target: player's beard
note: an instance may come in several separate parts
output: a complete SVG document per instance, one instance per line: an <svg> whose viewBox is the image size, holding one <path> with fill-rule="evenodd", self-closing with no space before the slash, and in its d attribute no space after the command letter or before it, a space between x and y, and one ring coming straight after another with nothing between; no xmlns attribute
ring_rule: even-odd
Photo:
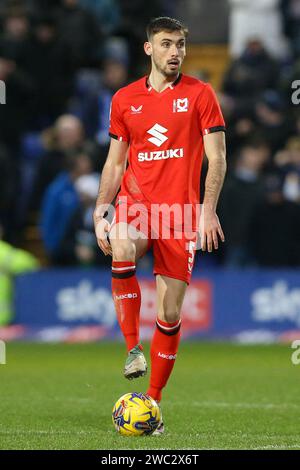
<svg viewBox="0 0 300 470"><path fill-rule="evenodd" d="M176 70L169 70L168 67L168 63L165 64L165 66L160 66L162 65L158 63L154 56L153 57L153 64L154 64L157 71L167 78L175 79L180 71L181 62L179 65Z"/></svg>

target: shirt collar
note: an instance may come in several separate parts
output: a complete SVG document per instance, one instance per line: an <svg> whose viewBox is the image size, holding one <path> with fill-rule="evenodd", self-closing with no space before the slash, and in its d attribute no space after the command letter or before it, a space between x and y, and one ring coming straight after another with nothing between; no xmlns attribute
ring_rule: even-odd
<svg viewBox="0 0 300 470"><path fill-rule="evenodd" d="M182 73L179 73L179 74L175 81L171 83L170 83L169 87L173 89L181 80L182 76ZM153 88L152 87L149 82L149 76L146 76L146 87L149 91Z"/></svg>

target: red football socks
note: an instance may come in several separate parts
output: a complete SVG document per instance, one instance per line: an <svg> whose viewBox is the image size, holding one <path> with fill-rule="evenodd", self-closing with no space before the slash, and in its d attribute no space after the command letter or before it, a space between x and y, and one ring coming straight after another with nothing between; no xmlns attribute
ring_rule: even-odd
<svg viewBox="0 0 300 470"><path fill-rule="evenodd" d="M152 398L159 402L161 400L162 390L166 385L174 366L180 340L180 330L181 320L173 323L167 323L157 319L155 330L151 345L151 370L150 385L147 392Z"/></svg>
<svg viewBox="0 0 300 470"><path fill-rule="evenodd" d="M112 292L119 324L126 341L127 349L129 351L139 343L139 323L141 300L140 288L135 273L135 263L128 261L112 261Z"/></svg>

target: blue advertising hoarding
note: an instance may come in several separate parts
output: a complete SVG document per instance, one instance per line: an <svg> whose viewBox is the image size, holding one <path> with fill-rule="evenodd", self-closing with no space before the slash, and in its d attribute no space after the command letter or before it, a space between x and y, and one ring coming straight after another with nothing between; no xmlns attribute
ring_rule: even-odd
<svg viewBox="0 0 300 470"><path fill-rule="evenodd" d="M182 308L183 338L229 339L244 342L261 342L288 341L296 337L300 338L300 275L299 271L227 270L210 270L205 272L195 271ZM9 331L17 331L15 336L48 341L86 341L104 338L119 338L120 334L110 290L111 278L109 270L98 270L82 269L62 270L48 270L19 276L16 281L15 292L15 320ZM150 338L152 334L156 315L155 282L150 272L141 272L138 277L140 282L142 295L141 322L141 338Z"/></svg>

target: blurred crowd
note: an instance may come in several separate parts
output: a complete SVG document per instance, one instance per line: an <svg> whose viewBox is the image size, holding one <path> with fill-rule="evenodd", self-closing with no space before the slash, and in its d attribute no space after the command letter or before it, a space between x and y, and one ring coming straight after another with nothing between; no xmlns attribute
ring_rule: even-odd
<svg viewBox="0 0 300 470"><path fill-rule="evenodd" d="M146 73L142 47L145 28L149 18L161 14L172 14L170 1L160 2L154 0L146 5L137 0L1 0L0 5L0 79L6 83L6 105L0 105L0 223L5 241L22 246L28 225L36 224L39 228L45 252L50 263L60 265L110 263L97 248L93 234L92 213L100 174L105 161L109 140L108 132L110 103L112 95L121 87L141 74Z"/></svg>
<svg viewBox="0 0 300 470"><path fill-rule="evenodd" d="M4 241L22 247L28 225L37 225L48 261L51 265L98 265L111 263L97 248L93 230L92 213L109 142L108 130L110 101L116 90L147 72L148 64L144 57L142 46L145 38L145 27L150 17L163 15L176 16L176 1L154 0L147 2L135 0L1 0L0 5L0 79L6 83L6 105L0 105L0 223ZM210 257L210 264L230 266L300 266L300 106L293 105L291 83L300 78L300 0L264 0L249 2L242 0L228 0L232 60L225 74L219 96L227 125L228 171L219 206L219 214L226 236L226 244L218 253ZM273 9L272 43L266 39L271 33L271 26L252 31L240 26L243 21L251 26L251 15L257 15L256 6ZM270 14L264 16L265 25ZM252 10L247 12L250 3Z"/></svg>
<svg viewBox="0 0 300 470"><path fill-rule="evenodd" d="M219 205L219 213L226 236L226 243L218 261L229 267L256 266L266 266L275 267L284 266L295 267L300 265L300 106L292 102L292 83L300 78L300 0L256 0L249 2L242 0L230 0L231 7L230 22L230 48L233 59L224 77L220 97L227 125L227 143L229 168Z"/></svg>

